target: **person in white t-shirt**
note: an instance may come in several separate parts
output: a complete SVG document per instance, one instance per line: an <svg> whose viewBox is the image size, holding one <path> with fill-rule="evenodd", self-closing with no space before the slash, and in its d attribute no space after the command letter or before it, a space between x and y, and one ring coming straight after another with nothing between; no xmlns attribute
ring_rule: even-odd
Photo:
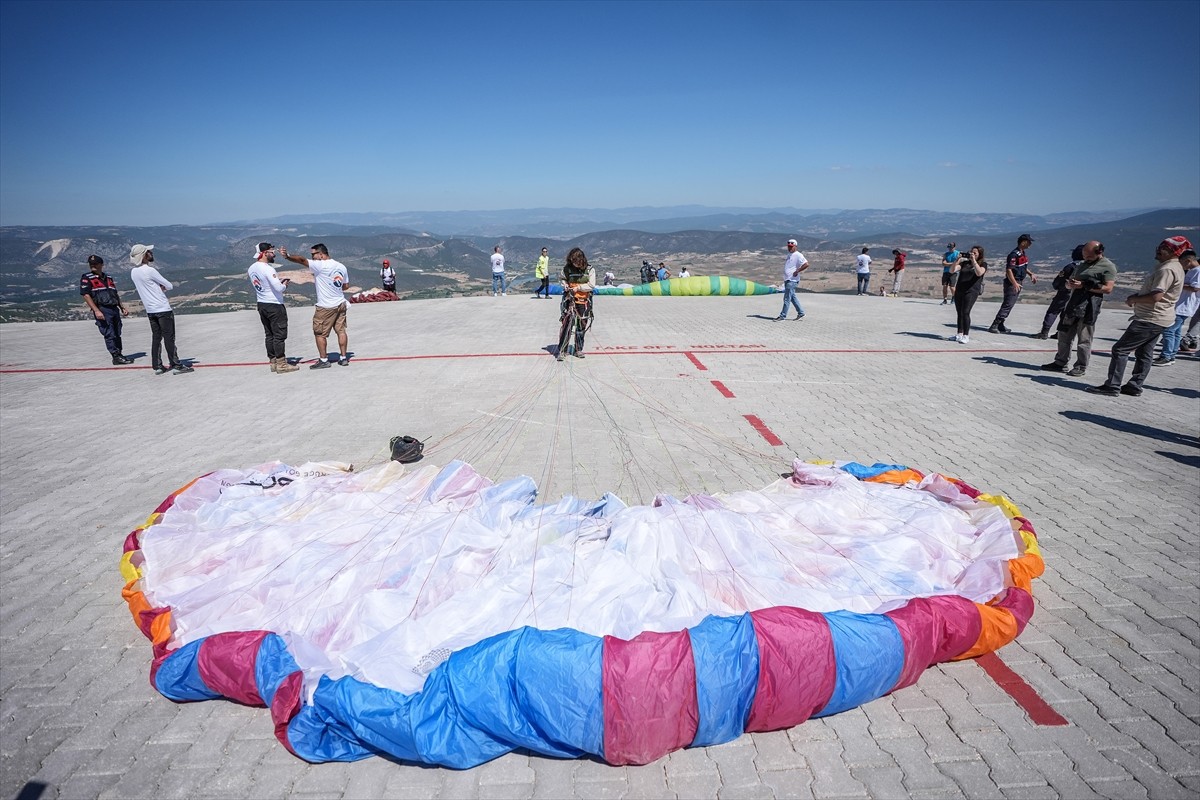
<svg viewBox="0 0 1200 800"><path fill-rule="evenodd" d="M501 247L497 245L490 259L492 270L492 282L493 296L497 296L497 290L501 295L506 296L505 259L501 251Z"/></svg>
<svg viewBox="0 0 1200 800"><path fill-rule="evenodd" d="M351 288L348 278L348 270L343 264L330 258L327 247L322 242L310 246L310 259L289 254L285 247L278 251L288 260L308 267L313 274L316 290L316 306L313 319L313 332L320 359L310 365L310 369L328 368L331 363L327 354L327 339L331 330L336 332L339 346L339 365L348 366L350 357L348 347L347 324L347 312L348 304L343 293Z"/></svg>
<svg viewBox="0 0 1200 800"><path fill-rule="evenodd" d="M130 252L130 260L135 265L131 272L131 278L149 319L152 333L151 358L154 372L158 376L170 371L177 375L193 372L194 368L180 361L176 350L174 314L165 292L173 288L172 283L164 278L154 266L153 245L134 244ZM161 350L165 344L167 364L163 364Z"/></svg>
<svg viewBox="0 0 1200 800"><path fill-rule="evenodd" d="M784 298L782 310L775 320L780 321L786 320L789 305L794 306L797 313L796 320L804 319L805 313L796 296L801 273L809 268L809 262L802 253L797 250L798 244L795 239L789 239L786 246L788 254L783 269L783 284Z"/></svg>
<svg viewBox="0 0 1200 800"><path fill-rule="evenodd" d="M686 267L682 267L680 271L678 277L681 278L687 278L691 277L690 271Z"/></svg>
<svg viewBox="0 0 1200 800"><path fill-rule="evenodd" d="M288 332L288 317L283 295L289 282L288 278L280 279L274 267L275 250L272 244L260 241L255 247L255 261L248 270L248 277L255 293L260 320L264 330L266 350L273 373L287 373L297 371L298 367L288 362L285 353L285 344Z"/></svg>
<svg viewBox="0 0 1200 800"><path fill-rule="evenodd" d="M870 265L872 260L868 254L869 248L863 247L860 254L856 258L857 288L858 296L869 295Z"/></svg>

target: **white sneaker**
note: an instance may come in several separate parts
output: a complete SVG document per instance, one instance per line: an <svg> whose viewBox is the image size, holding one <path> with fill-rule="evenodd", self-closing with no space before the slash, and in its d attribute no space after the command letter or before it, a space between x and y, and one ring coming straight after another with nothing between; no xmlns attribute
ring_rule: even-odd
<svg viewBox="0 0 1200 800"><path fill-rule="evenodd" d="M967 335L962 335L959 341L962 344L969 344L969 336Z"/></svg>
<svg viewBox="0 0 1200 800"><path fill-rule="evenodd" d="M505 292L501 294L503 295L501 296L507 296L506 292Z"/></svg>
<svg viewBox="0 0 1200 800"><path fill-rule="evenodd" d="M957 342L961 342L961 334L956 333L954 336L947 338L953 340Z"/></svg>

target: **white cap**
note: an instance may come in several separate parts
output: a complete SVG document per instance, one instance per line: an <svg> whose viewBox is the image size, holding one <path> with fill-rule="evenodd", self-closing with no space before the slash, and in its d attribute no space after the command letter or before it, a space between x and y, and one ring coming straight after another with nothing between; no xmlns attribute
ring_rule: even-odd
<svg viewBox="0 0 1200 800"><path fill-rule="evenodd" d="M788 245L798 245L798 244L797 240L793 239L789 239L787 242Z"/></svg>
<svg viewBox="0 0 1200 800"><path fill-rule="evenodd" d="M135 265L141 265L145 252L154 250L154 245L135 244L131 249L130 254L130 260Z"/></svg>

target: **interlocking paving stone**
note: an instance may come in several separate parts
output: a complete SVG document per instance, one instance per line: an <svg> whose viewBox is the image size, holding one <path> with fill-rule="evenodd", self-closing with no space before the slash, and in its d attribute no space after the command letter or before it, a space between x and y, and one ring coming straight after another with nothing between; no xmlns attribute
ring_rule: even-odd
<svg viewBox="0 0 1200 800"><path fill-rule="evenodd" d="M470 298L356 306L351 310L351 344L360 358L504 352L531 353L519 358L356 361L349 369L278 377L261 365L261 332L254 312L178 316L182 355L201 361L195 375L154 377L146 369L0 374L0 515L0 724L0 794L11 796L37 775L52 783L44 797L479 797L809 797L828 794L891 799L899 786L912 798L1089 796L1197 796L1200 753L1200 516L1195 505L1200 359L1180 359L1172 370L1153 369L1142 398L1096 398L1079 390L1100 378L1108 347L1128 319L1112 302L1099 321L1095 375L1079 381L1040 372L1053 343L980 332L968 348L943 340L953 313L933 302L805 294L806 322L787 328L754 317L777 312L778 298L605 298L599 305L588 361L559 365L541 349L553 341L557 304ZM493 478L532 474L545 497L615 491L628 502L650 502L655 494L756 488L774 479L795 457L882 460L947 472L988 490L1008 492L1039 529L1048 572L1034 586L1036 614L1023 635L1000 657L1068 719L1068 727L1040 728L972 662L945 664L927 671L917 684L844 715L626 768L517 755L465 772L375 760L337 765L306 765L276 742L269 711L223 703L171 704L148 686L150 650L120 601L116 564L124 536L176 487L209 469L268 461L343 460L363 466L382 462L387 439L412 425L406 409L418 407L431 463L462 457ZM0 325L0 369L95 367L89 349L62 345L95 339L90 322ZM103 442L72 436L70 449L45 446L68 437L75 410L113 396L136 401L103 405L115 437ZM347 413L320 426L309 425L297 398L333 398ZM250 408L284 409L285 423L270 437L257 436ZM311 358L306 309L296 308L289 350ZM552 444L562 420L549 410L561 395L580 437ZM1044 308L1019 303L1010 319L1016 330L1035 330ZM744 422L755 413L786 443L774 448ZM716 352L720 344L798 349L793 353ZM126 337L144 350L146 324L131 319ZM102 511L76 501L81 487L91 496L110 498ZM647 348L663 354L605 355L605 348ZM173 419L169 440L142 419ZM976 308L981 320L995 310L991 293ZM549 470L550 456L583 468ZM690 348L708 369L702 372L681 353ZM737 396L722 398L711 382L718 379Z"/></svg>

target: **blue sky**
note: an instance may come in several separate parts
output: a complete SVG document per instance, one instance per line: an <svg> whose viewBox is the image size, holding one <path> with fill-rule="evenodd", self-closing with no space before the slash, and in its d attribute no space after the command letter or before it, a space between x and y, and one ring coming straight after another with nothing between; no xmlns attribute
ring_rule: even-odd
<svg viewBox="0 0 1200 800"><path fill-rule="evenodd" d="M969 2L951 3L635 3L15 2L0 1L0 224L196 224L297 213L678 205L820 208L908 207L946 211L1035 213L1200 205L1200 3Z"/></svg>

